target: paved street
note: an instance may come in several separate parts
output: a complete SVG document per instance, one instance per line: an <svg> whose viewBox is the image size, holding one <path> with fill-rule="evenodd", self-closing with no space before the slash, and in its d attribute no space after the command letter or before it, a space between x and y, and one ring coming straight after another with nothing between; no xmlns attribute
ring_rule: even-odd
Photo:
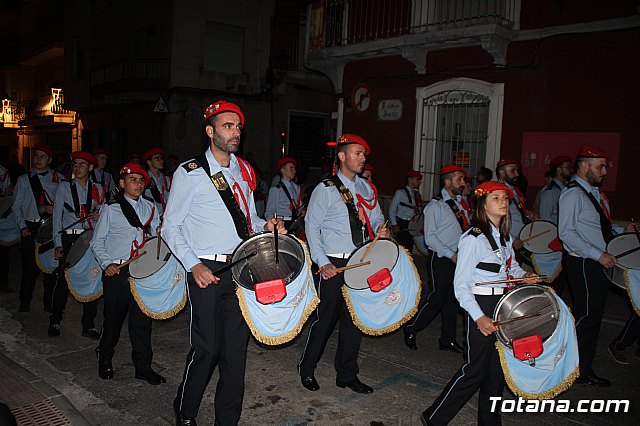
<svg viewBox="0 0 640 426"><path fill-rule="evenodd" d="M108 381L98 379L94 342L81 336L81 305L70 299L60 338L47 338L48 315L42 310L41 284L33 299L31 313L18 313L18 292L0 295L0 400L10 406L22 424L48 424L56 424L127 425L132 424L165 425L174 423L171 403L181 376L188 347L188 309L171 320L153 322L154 369L168 378L166 384L155 387L133 378L134 371L130 356L130 345L125 325L114 359L115 379ZM462 362L461 356L438 350L439 321L418 336L419 351L412 351L405 347L400 332L378 338L364 338L360 354L361 380L376 389L372 395L361 395L336 387L333 363L337 333L330 340L316 373L321 389L317 392L309 392L300 385L296 367L307 333L307 328L289 345L277 349L260 346L253 340L249 343L244 406L241 425L252 425L419 425L419 415L434 399ZM634 358L630 366L617 365L606 351L606 344L619 332L628 311L623 297L611 291L595 364L598 374L611 379L613 386L607 390L576 385L557 399L570 399L575 404L578 399L630 399L631 413L580 413L506 413L503 418L506 425L582 424L619 426L640 423L640 359ZM473 396L454 421L454 425L475 424L477 396ZM214 386L210 385L198 417L199 424L212 424ZM19 252L15 246L11 252L11 282L14 289L18 288ZM424 258L418 257L415 262L424 273ZM462 344L462 316L459 316L459 340ZM504 398L513 398L506 390Z"/></svg>

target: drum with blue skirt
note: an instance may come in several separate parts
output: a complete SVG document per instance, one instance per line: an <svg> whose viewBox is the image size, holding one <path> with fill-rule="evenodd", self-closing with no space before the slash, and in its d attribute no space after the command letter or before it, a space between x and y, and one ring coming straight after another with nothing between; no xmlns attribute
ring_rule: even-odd
<svg viewBox="0 0 640 426"><path fill-rule="evenodd" d="M138 258L129 265L130 276L129 280L131 291L137 303L143 312L148 316L155 319L167 319L174 316L183 309L187 302L186 287L186 271L182 265L172 253L162 238L152 237L146 241L142 249L146 253ZM160 243L160 250L157 249Z"/></svg>
<svg viewBox="0 0 640 426"><path fill-rule="evenodd" d="M14 197L12 196L7 196L0 198L0 245L5 246L10 246L20 242L20 230L15 218L11 210Z"/></svg>
<svg viewBox="0 0 640 426"><path fill-rule="evenodd" d="M305 243L290 234L261 233L253 236L238 246L232 257L232 277L238 285L236 291L242 313L253 335L259 342L269 345L279 345L289 342L299 334L308 318L317 306L319 301L314 285L309 252ZM276 237L277 241L277 262L276 259Z"/></svg>
<svg viewBox="0 0 640 426"><path fill-rule="evenodd" d="M103 292L102 281L102 270L95 256L89 246L93 234L93 230L85 230L73 243L69 249L66 259L65 268L65 276L70 293L80 302L87 302L95 300L101 297Z"/></svg>
<svg viewBox="0 0 640 426"><path fill-rule="evenodd" d="M59 265L59 261L54 256L55 251L53 241L53 229L52 216L42 222L36 233L35 239L35 254L37 266L45 273L51 274ZM40 247L46 247L45 251Z"/></svg>
<svg viewBox="0 0 640 426"><path fill-rule="evenodd" d="M345 266L352 268L344 271L345 286L341 289L354 323L364 334L377 336L389 333L399 328L415 314L420 300L421 288L421 279L410 255L406 249L400 246L393 240L381 238L370 242L365 243L352 252Z"/></svg>
<svg viewBox="0 0 640 426"><path fill-rule="evenodd" d="M604 273L613 284L627 291L635 311L640 316L640 239L636 233L623 233L615 237L608 243L606 252L617 258L617 264L611 268L604 269Z"/></svg>

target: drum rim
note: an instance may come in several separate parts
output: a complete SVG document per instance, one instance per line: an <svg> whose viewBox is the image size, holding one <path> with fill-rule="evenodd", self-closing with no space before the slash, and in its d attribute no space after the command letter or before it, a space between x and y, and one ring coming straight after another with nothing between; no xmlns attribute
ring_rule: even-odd
<svg viewBox="0 0 640 426"><path fill-rule="evenodd" d="M624 232L615 236L607 243L606 248L606 252L615 255L616 254L610 253L609 249L610 245L614 240L619 239L625 238L629 236L633 236L633 237L637 238L635 232ZM624 270L640 270L640 268L634 268L621 265L618 263L613 267L618 267Z"/></svg>
<svg viewBox="0 0 640 426"><path fill-rule="evenodd" d="M556 326L551 335L543 339L543 343L552 338L558 331L561 312L560 305L555 295L555 292L546 286L538 284L523 284L518 286L513 290L506 293L499 300L494 309L493 316L493 320L497 322L497 316L499 309L507 298L514 294L515 291L523 291L520 289L531 288L536 288L541 289L545 293L549 293L556 304L558 312L559 312ZM507 343L499 328L495 334L498 341L505 346L511 348L513 343Z"/></svg>
<svg viewBox="0 0 640 426"><path fill-rule="evenodd" d="M396 241L390 238L378 238L377 242L378 241L389 241L395 244L397 252L396 258L393 264L389 270L392 271L397 264L400 257L400 244ZM371 243L374 241L367 241L362 243L354 249L347 259L346 265L349 265L349 262L355 254L360 249L367 244ZM369 290L369 287L358 288L354 288L348 285L345 278L344 281L344 285L352 290L356 291ZM345 275L343 278L347 277Z"/></svg>
<svg viewBox="0 0 640 426"><path fill-rule="evenodd" d="M558 226L552 222L548 220L545 220L541 219L539 220L530 222L522 227L518 235L519 240L524 240L528 237L523 238L522 233L528 225L529 226L533 226L533 224L538 223L547 223L553 225L554 228L555 226L556 232L556 237L559 237L558 228ZM530 252L534 254L549 254L554 252L554 250L549 249L549 251L545 252L535 253L528 249L527 247L527 243L524 243L523 248Z"/></svg>
<svg viewBox="0 0 640 426"><path fill-rule="evenodd" d="M68 253L67 254L67 260L74 246L80 239L84 235L89 231L93 234L93 229L85 229L73 243L72 243ZM70 268L76 265L84 256L84 254L80 257L77 262L72 265L70 263L66 268ZM85 255L87 250L90 250L90 244L85 251Z"/></svg>
<svg viewBox="0 0 640 426"><path fill-rule="evenodd" d="M289 238L296 244L298 245L302 253L303 258L299 267L294 276L295 278L284 283L287 285L300 275L304 267L306 260L306 253L300 240L293 235L286 233L279 233L277 237ZM242 241L234 250L231 256L232 262L236 260L236 256L242 247L252 241L258 239L267 238L274 235L272 232L266 231L265 232L257 233ZM235 264L230 271L235 284L250 291L254 291L254 288L248 288L241 284L235 277L233 272L237 269Z"/></svg>
<svg viewBox="0 0 640 426"><path fill-rule="evenodd" d="M168 248L171 255L167 261L163 263L162 267L161 267L154 272L148 275L142 276L134 276L131 272L131 267L139 260L137 259L130 263L129 265L129 274L132 278L137 279L142 279L150 277L161 270L171 259L172 256L173 258L173 252L172 254L171 250L165 240L160 237L161 240L164 245ZM158 236L157 235L146 239L145 244L145 248L148 242L158 238Z"/></svg>

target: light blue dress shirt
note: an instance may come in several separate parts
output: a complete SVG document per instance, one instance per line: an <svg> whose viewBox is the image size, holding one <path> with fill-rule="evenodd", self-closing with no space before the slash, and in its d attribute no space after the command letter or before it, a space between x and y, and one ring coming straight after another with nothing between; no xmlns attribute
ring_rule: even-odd
<svg viewBox="0 0 640 426"><path fill-rule="evenodd" d="M35 198L30 184L29 177L35 175L35 170L28 174L23 174L18 178L14 192L14 200L12 208L17 224L20 229L26 227L26 221L37 221L41 220ZM49 168L45 176L38 176L43 188L45 192L45 199L52 204L55 200L56 193L59 183L63 182L63 176Z"/></svg>
<svg viewBox="0 0 640 426"><path fill-rule="evenodd" d="M449 206L446 201L452 198L444 188L441 191L442 200L433 199L427 205L424 210L424 234L425 244L440 257L445 257L451 259L458 249L458 243L462 233L462 229L455 215ZM460 196L456 196L456 203L461 212L466 215L467 211L459 204Z"/></svg>
<svg viewBox="0 0 640 426"><path fill-rule="evenodd" d="M202 167L187 171L183 165L191 162L188 161L179 166L173 176L172 187L172 194L168 201L163 219L162 235L172 252L180 261L187 271L200 262L199 256L219 254L231 254L242 241L237 234L232 217L210 178ZM237 182L243 193L248 206L252 225L252 231L256 233L263 232L266 221L257 216L254 198L247 183L243 180L237 158L232 153L229 168L224 168L220 166L208 148L205 155L210 168L211 176L221 171L230 186ZM247 215L245 205L240 196L239 208Z"/></svg>
<svg viewBox="0 0 640 426"><path fill-rule="evenodd" d="M581 257L597 261L606 249L606 245L601 231L599 214L587 195L578 187L563 189L559 201L559 218L558 227L559 236L565 246L566 250ZM593 187L580 177L574 176L574 180L588 192L592 193L599 203L601 197L597 187ZM623 233L623 228L613 224L614 233ZM609 208L608 203L605 199L605 205Z"/></svg>
<svg viewBox="0 0 640 426"><path fill-rule="evenodd" d="M389 218L392 225L397 225L397 219L399 218L403 220L411 220L416 213L415 207L416 203L414 189L408 186L396 190L389 208ZM407 190L409 194L409 198L407 195Z"/></svg>
<svg viewBox="0 0 640 426"><path fill-rule="evenodd" d="M58 232L75 222L80 218L75 216L75 211L70 211L63 205L66 204L75 210L70 184L65 182L60 184L57 190L54 206L53 219L53 236L55 247L62 247L62 235ZM76 185L78 196L78 200L81 205L85 204L87 195L87 188L94 184L97 189L99 200L104 201L103 187L99 184L92 183L89 179L87 187L83 188L74 178L71 184ZM71 229L90 229L89 223L91 219L86 220L73 226ZM92 199L92 209L99 211L102 205L97 203L95 199Z"/></svg>
<svg viewBox="0 0 640 426"><path fill-rule="evenodd" d="M94 229L94 234L90 243L90 247L103 270L107 268L110 264L129 259L134 240L141 245L143 241L143 229L132 227L125 217L119 204L113 203L102 208L99 219ZM123 191L122 196L132 205L143 225L151 218L150 231L151 236L156 235L156 229L160 224L158 212L153 203L141 197L136 200L127 197Z"/></svg>
<svg viewBox="0 0 640 426"><path fill-rule="evenodd" d="M321 267L330 263L327 254L350 253L356 248L353 243L350 230L348 209L338 190L335 185L326 186L322 181L314 190L310 199L305 218L305 230L312 259ZM337 175L345 186L353 194L354 203L357 203L356 193L368 200L374 198L374 193L368 181L356 175L354 181L349 180L338 170ZM378 227L383 224L384 218L378 202L372 211L366 210L373 232L377 232Z"/></svg>
<svg viewBox="0 0 640 426"><path fill-rule="evenodd" d="M272 218L275 212L279 218L287 217L291 219L292 215L291 204L283 189L276 186L272 186L269 191L267 199L267 205L265 211L265 218ZM293 202L296 203L296 208L299 212L303 205L298 205L298 203L302 204L300 197L300 186L296 183L283 178L279 181L283 185L285 185L290 195Z"/></svg>
<svg viewBox="0 0 640 426"><path fill-rule="evenodd" d="M565 186L561 181L554 177L553 183L542 188L540 196L540 209L539 213L540 219L549 221L557 225L558 223L558 203L561 193Z"/></svg>
<svg viewBox="0 0 640 426"><path fill-rule="evenodd" d="M454 280L454 292L462 308L466 310L474 321L485 315L477 302L472 290L476 283L508 279L506 269L507 259L511 257L510 275L517 279L524 276L526 272L522 269L516 260L512 247L512 239L506 242L506 247L500 248L500 235L496 227L491 224L492 235L499 248L494 252L489 241L484 234L476 236L470 233L473 228L465 232L460 239ZM496 273L476 268L479 262L502 264L500 271ZM494 287L498 288L505 287L504 283L493 285L483 285L483 287Z"/></svg>
<svg viewBox="0 0 640 426"><path fill-rule="evenodd" d="M149 170L148 172L150 177L155 184L159 192L164 198L165 207L168 201L169 196L172 183L171 178L165 175L160 171L158 177ZM149 200L154 200L152 193L150 188L146 188L144 194ZM155 203L156 207L159 211L161 216L162 216L164 212L162 203Z"/></svg>

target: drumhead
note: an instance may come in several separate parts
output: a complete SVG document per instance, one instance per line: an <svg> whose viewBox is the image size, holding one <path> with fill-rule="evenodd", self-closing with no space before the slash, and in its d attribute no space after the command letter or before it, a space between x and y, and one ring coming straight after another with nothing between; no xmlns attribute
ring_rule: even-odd
<svg viewBox="0 0 640 426"><path fill-rule="evenodd" d="M70 248L66 259L67 267L70 268L76 265L82 258L86 252L89 248L89 244L93 235L93 230L85 230L72 244Z"/></svg>
<svg viewBox="0 0 640 426"><path fill-rule="evenodd" d="M623 288L626 292L627 288L625 278L625 272L626 270L617 266L610 268L603 268L603 272L610 282L618 287Z"/></svg>
<svg viewBox="0 0 640 426"><path fill-rule="evenodd" d="M636 248L640 248L640 243L635 233L623 233L613 238L607 245L606 252L612 255L617 256ZM635 269L640 270L640 249L627 255L622 256L617 259L617 266L627 269Z"/></svg>
<svg viewBox="0 0 640 426"><path fill-rule="evenodd" d="M417 218L413 218L415 219L408 222L408 230L409 234L413 237L420 237L423 235L424 221L424 214L420 213Z"/></svg>
<svg viewBox="0 0 640 426"><path fill-rule="evenodd" d="M283 278L286 284L291 283L302 271L305 260L305 253L301 244L295 237L287 234L278 234L278 263L275 262L275 239L273 233L263 233L254 236L240 244L233 253L232 263L241 259L246 256L253 255L247 259L233 266L231 270L234 281L244 288L253 291L255 284Z"/></svg>
<svg viewBox="0 0 640 426"><path fill-rule="evenodd" d="M551 253L555 250L549 247L550 243L558 237L558 233L557 226L549 221L539 220L528 224L523 227L520 232L519 237L524 243L524 248L529 251L536 254L546 254Z"/></svg>
<svg viewBox="0 0 640 426"><path fill-rule="evenodd" d="M505 346L511 347L511 341L533 335L541 335L543 342L553 335L558 325L560 310L558 303L551 291L540 285L531 284L520 286L504 295L497 304L494 313L494 321L504 321L519 317L536 313L541 315L516 321L499 326L496 336Z"/></svg>
<svg viewBox="0 0 640 426"><path fill-rule="evenodd" d="M384 238L380 238L375 243L364 260L361 260L368 248L372 245L373 241L365 243L352 252L348 259L347 266L369 261L370 264L358 267L344 271L344 280L346 285L350 288L356 290L369 289L369 285L367 279L386 267L390 272L395 266L399 256L399 247L397 243L392 240Z"/></svg>
<svg viewBox="0 0 640 426"><path fill-rule="evenodd" d="M152 237L146 241L143 249L147 253L129 264L129 271L132 278L146 278L154 274L162 268L170 258L172 254L165 242L157 237ZM160 250L160 255L157 257L159 240L161 245Z"/></svg>
<svg viewBox="0 0 640 426"><path fill-rule="evenodd" d="M35 243L43 244L52 240L53 238L53 228L52 217L48 217L44 222L43 221L37 231L35 238Z"/></svg>

